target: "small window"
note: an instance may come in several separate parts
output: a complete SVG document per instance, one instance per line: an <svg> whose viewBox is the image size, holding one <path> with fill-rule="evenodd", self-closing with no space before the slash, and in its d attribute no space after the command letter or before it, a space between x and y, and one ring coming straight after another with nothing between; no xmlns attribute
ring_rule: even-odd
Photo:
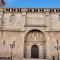
<svg viewBox="0 0 60 60"><path fill-rule="evenodd" d="M34 11L35 13L35 8Z"/></svg>
<svg viewBox="0 0 60 60"><path fill-rule="evenodd" d="M21 13L21 8L20 11Z"/></svg>
<svg viewBox="0 0 60 60"><path fill-rule="evenodd" d="M19 9L17 9L17 12L19 12Z"/></svg>
<svg viewBox="0 0 60 60"><path fill-rule="evenodd" d="M40 11L41 13L41 8Z"/></svg>
<svg viewBox="0 0 60 60"><path fill-rule="evenodd" d="M54 9L50 9L50 12L54 12Z"/></svg>
<svg viewBox="0 0 60 60"><path fill-rule="evenodd" d="M29 13L29 8L28 11Z"/></svg>
<svg viewBox="0 0 60 60"><path fill-rule="evenodd" d="M59 11L60 13L60 8Z"/></svg>
<svg viewBox="0 0 60 60"><path fill-rule="evenodd" d="M10 17L10 22L13 23L16 21L16 17L13 13Z"/></svg>
<svg viewBox="0 0 60 60"><path fill-rule="evenodd" d="M44 12L44 9L42 9L42 12Z"/></svg>
<svg viewBox="0 0 60 60"><path fill-rule="evenodd" d="M34 9L34 12L38 12L38 9Z"/></svg>
<svg viewBox="0 0 60 60"><path fill-rule="evenodd" d="M28 9L28 12L32 12L32 9Z"/></svg>
<svg viewBox="0 0 60 60"><path fill-rule="evenodd" d="M38 9L36 9L36 12L38 12Z"/></svg>
<svg viewBox="0 0 60 60"><path fill-rule="evenodd" d="M30 12L32 12L32 9L30 9Z"/></svg>
<svg viewBox="0 0 60 60"><path fill-rule="evenodd" d="M7 12L11 11L9 10L11 9L6 9Z"/></svg>
<svg viewBox="0 0 60 60"><path fill-rule="evenodd" d="M58 8L56 11L57 12L59 12Z"/></svg>

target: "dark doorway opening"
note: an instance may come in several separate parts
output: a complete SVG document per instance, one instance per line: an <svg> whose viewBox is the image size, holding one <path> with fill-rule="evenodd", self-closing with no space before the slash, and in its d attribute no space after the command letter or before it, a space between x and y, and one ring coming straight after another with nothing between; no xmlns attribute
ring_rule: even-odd
<svg viewBox="0 0 60 60"><path fill-rule="evenodd" d="M39 49L37 45L33 45L31 49L31 58L39 58Z"/></svg>

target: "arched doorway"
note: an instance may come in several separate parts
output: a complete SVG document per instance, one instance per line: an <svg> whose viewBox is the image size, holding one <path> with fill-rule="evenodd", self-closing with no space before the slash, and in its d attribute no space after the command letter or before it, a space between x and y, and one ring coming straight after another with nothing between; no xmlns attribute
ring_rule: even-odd
<svg viewBox="0 0 60 60"><path fill-rule="evenodd" d="M31 49L31 58L39 58L39 49L37 45L33 45Z"/></svg>
<svg viewBox="0 0 60 60"><path fill-rule="evenodd" d="M26 35L24 43L24 57L26 58L30 58L28 59L33 58L45 59L46 55L46 43L45 36L41 31L37 30L33 30L29 31Z"/></svg>

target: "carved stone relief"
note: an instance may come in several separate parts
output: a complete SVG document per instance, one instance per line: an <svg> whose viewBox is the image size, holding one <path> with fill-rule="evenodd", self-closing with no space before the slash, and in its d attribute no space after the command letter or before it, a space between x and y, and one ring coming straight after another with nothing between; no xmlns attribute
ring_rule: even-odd
<svg viewBox="0 0 60 60"><path fill-rule="evenodd" d="M44 35L40 32L34 31L35 32L31 32L28 34L27 35L26 41L44 41L44 37L43 39Z"/></svg>
<svg viewBox="0 0 60 60"><path fill-rule="evenodd" d="M35 17L34 13L31 17L31 15L27 15L26 25L45 25L45 16L43 15L36 15ZM32 22L32 23L31 24L31 22Z"/></svg>

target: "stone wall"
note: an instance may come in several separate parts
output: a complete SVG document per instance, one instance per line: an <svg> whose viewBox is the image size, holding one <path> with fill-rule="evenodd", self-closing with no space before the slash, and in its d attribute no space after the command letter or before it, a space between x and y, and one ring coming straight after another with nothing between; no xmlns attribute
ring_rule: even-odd
<svg viewBox="0 0 60 60"><path fill-rule="evenodd" d="M52 9L16 9L14 10L15 9L11 10L13 9L7 10L9 8L3 8L5 9L0 9L0 56L3 57L1 56L6 57L11 56L11 52L10 43L11 45L14 41L15 42L15 46L13 50L13 58L16 59L24 59L24 50L25 52L24 48L24 44L25 38L28 32L30 32L32 30L38 30L44 33L44 35L46 39L46 59L50 60L50 58L51 60L53 56L57 57L57 49L56 51L55 46L57 46L57 40L59 40L60 43L60 40L60 21L59 16L60 18L59 12L56 11L58 9L53 9L54 10L52 13L51 11ZM11 18L12 14L14 17L13 16L11 21ZM30 49L29 51L31 52ZM59 42L59 46L60 44Z"/></svg>

